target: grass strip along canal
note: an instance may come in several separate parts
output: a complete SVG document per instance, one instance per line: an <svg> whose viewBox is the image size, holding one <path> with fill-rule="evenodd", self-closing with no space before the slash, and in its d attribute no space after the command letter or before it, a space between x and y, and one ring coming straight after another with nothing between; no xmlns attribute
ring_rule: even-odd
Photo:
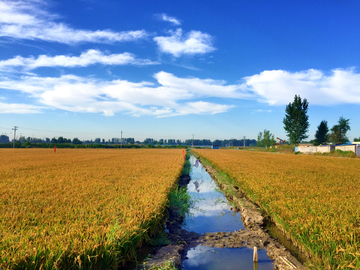
<svg viewBox="0 0 360 270"><path fill-rule="evenodd" d="M225 187L213 181L212 176L217 180L217 173L210 168L196 162L196 159L192 156L190 160L191 164L190 177L179 182L180 186L187 184L187 193L190 197L191 205L189 212L184 219L172 217L170 209L170 217L167 223L167 234L172 244L162 248L146 263L142 267L157 269L171 269L169 268L153 268L162 261L171 261L174 267L190 270L197 269L255 269L259 270L276 269L305 269L302 265L283 247L266 233L262 228L264 220L259 211L255 206L245 199L228 201L227 197L219 190ZM255 246L258 251L258 262L253 263L253 250ZM179 253L182 254L182 264L179 263Z"/></svg>

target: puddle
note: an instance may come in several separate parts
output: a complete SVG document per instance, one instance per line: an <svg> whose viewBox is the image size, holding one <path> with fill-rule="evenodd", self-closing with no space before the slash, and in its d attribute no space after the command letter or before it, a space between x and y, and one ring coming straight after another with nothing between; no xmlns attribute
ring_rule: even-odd
<svg viewBox="0 0 360 270"><path fill-rule="evenodd" d="M217 186L205 169L200 165L197 167L193 166L190 173L191 180L187 187L188 192L195 203L190 211L190 215L185 220L184 229L198 233L213 232L226 232L244 229L240 214L232 211L225 196L217 190ZM195 163L195 158L191 157L190 161L192 165Z"/></svg>
<svg viewBox="0 0 360 270"><path fill-rule="evenodd" d="M239 248L235 249L227 248L214 248L203 246L197 246L189 250L187 254L187 258L183 262L183 269L190 270L196 269L197 270L205 270L220 269L225 270L230 269L252 269L263 270L274 269L272 262L268 257L265 250L258 250L258 262L254 263L252 259L253 254L253 250L249 248Z"/></svg>

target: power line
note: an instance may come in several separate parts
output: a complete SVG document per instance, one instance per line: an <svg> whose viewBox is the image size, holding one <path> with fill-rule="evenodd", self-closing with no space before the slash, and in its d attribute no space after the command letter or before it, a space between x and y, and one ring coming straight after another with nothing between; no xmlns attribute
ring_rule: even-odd
<svg viewBox="0 0 360 270"><path fill-rule="evenodd" d="M13 148L15 148L15 144L16 132L18 128L18 126L13 126L15 127L11 130L14 130L14 135L13 144Z"/></svg>

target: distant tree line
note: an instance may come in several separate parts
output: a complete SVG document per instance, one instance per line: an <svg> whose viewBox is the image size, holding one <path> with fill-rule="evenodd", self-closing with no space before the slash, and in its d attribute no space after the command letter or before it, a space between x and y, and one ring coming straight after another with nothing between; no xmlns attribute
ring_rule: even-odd
<svg viewBox="0 0 360 270"><path fill-rule="evenodd" d="M142 142L133 140L135 138L123 138L122 141L118 138L114 138L111 140L106 141L103 139L97 138L94 140L88 140L82 141L75 137L73 140L60 136L61 137L51 139L47 138L45 140L30 138L30 137L26 140L22 139L15 142L15 148L29 148L33 147L42 148L52 148L55 146L59 148L135 148L146 147L150 148L159 147L172 147L200 146L209 146L216 145L220 147L225 147L244 146L244 139L239 139L217 140L212 141L208 139L188 139L184 141L176 139L165 139L155 140L151 138L147 138ZM256 146L256 140L252 139L245 139L245 146ZM13 142L8 142L6 143L0 143L0 148L13 148Z"/></svg>
<svg viewBox="0 0 360 270"><path fill-rule="evenodd" d="M244 146L244 140L242 139L236 139L214 140L212 141L208 139L187 139L184 141L172 139L161 139L157 141L151 138L146 138L148 139L144 140L143 144L148 145L174 145L193 146L191 145L198 146L209 146L216 145L220 147ZM256 146L256 140L252 139L245 139L245 146Z"/></svg>

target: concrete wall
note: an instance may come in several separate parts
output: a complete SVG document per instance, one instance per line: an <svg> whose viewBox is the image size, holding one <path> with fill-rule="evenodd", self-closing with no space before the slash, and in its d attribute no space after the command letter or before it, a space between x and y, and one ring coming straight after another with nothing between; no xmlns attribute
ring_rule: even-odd
<svg viewBox="0 0 360 270"><path fill-rule="evenodd" d="M331 145L317 146L299 146L295 147L295 152L308 153L317 153L315 152L324 153L329 152L335 150L347 151L351 151L355 153L356 155L360 155L360 144L356 144L358 145L341 145L335 146Z"/></svg>
<svg viewBox="0 0 360 270"><path fill-rule="evenodd" d="M360 145L337 145L339 146L335 146L335 150L347 151L351 151L355 153L356 155L360 155Z"/></svg>
<svg viewBox="0 0 360 270"><path fill-rule="evenodd" d="M317 153L315 152L324 153L329 152L335 149L334 146L330 145L326 145L322 146L298 146L297 148L297 152L308 153Z"/></svg>
<svg viewBox="0 0 360 270"><path fill-rule="evenodd" d="M317 146L317 151L321 153L325 153L328 152L333 151L335 150L335 146L331 145L326 145L322 146Z"/></svg>

